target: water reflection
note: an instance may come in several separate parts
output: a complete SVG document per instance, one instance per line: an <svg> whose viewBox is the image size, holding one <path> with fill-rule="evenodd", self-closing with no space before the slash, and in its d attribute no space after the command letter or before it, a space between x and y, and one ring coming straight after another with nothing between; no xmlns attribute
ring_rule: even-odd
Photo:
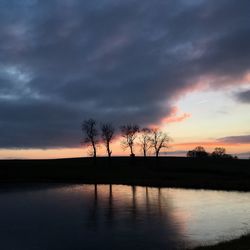
<svg viewBox="0 0 250 250"><path fill-rule="evenodd" d="M97 236L103 238L105 235L107 249L111 249L110 247L126 249L155 249L156 245L158 249L176 249L178 247L183 245L179 232L178 225L181 223L176 223L168 214L168 210L162 212L161 199L162 201L160 188L157 193L150 196L148 188L139 188L134 186L130 187L126 186L114 186L110 185L106 186L96 186L95 184L93 192L93 203L89 203L86 221L87 221L87 226L96 232L100 232L100 235ZM82 186L82 193L85 199L89 196L88 191L84 188L87 186Z"/></svg>
<svg viewBox="0 0 250 250"><path fill-rule="evenodd" d="M206 243L212 243L233 236L237 237L250 229L250 198L249 193L227 192L158 188L112 185L41 185L22 188L10 186L0 190L0 240L2 248L6 250L18 249L22 250L39 249L66 249L72 250L79 249L150 249L183 249L184 245L189 246Z"/></svg>

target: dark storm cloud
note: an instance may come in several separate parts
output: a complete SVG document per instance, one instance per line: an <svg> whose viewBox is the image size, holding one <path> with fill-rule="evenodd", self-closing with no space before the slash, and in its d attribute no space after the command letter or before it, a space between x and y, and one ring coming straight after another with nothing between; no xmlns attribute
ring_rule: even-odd
<svg viewBox="0 0 250 250"><path fill-rule="evenodd" d="M240 101L244 103L250 103L250 90L245 90L247 91L243 91L236 94L236 98Z"/></svg>
<svg viewBox="0 0 250 250"><path fill-rule="evenodd" d="M85 0L52 0L48 1L30 0L20 1L16 0L0 1L0 129L1 133L0 148L19 147L63 147L80 145L80 124L83 118L93 117L102 120L109 120L118 125L128 121L135 122L145 125L155 123L171 113L171 101L180 94L193 88L201 77L213 77L213 79L227 79L230 83L243 76L250 69L250 15L250 2L246 0L237 1L233 0L187 1L181 0L157 1ZM211 81L211 87L223 87L225 82Z"/></svg>
<svg viewBox="0 0 250 250"><path fill-rule="evenodd" d="M218 139L219 142L227 143L236 144L250 144L250 135L244 135L240 136L230 136Z"/></svg>

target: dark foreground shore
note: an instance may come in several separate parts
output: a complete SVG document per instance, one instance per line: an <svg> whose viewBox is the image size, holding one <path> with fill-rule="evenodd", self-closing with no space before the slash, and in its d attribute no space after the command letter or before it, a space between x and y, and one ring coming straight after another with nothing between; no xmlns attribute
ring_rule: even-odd
<svg viewBox="0 0 250 250"><path fill-rule="evenodd" d="M181 157L159 157L158 159L153 157L146 158L140 157L133 158L125 157L114 157L110 159L103 157L95 159L91 158L57 159L55 160L0 160L0 182L73 182L103 184L121 184L151 186L164 187L194 188L207 189L250 191L250 160L211 159L196 159Z"/></svg>
<svg viewBox="0 0 250 250"><path fill-rule="evenodd" d="M213 246L210 246L198 247L192 250L249 250L250 248L250 235L246 235L244 236L243 236L238 239L232 240L227 242L223 242Z"/></svg>
<svg viewBox="0 0 250 250"><path fill-rule="evenodd" d="M147 158L138 157L134 158L124 157L114 157L110 159L102 157L95 159L89 158L61 159L53 160L0 160L0 183L13 182L63 182L102 184L120 184L137 185L161 187L173 187L182 188L205 189L250 191L250 160L211 159L195 159L180 157L161 157L157 159L153 157ZM195 250L216 250L222 249L233 250L237 249L241 250L250 249L250 235L234 240L213 246L195 248Z"/></svg>

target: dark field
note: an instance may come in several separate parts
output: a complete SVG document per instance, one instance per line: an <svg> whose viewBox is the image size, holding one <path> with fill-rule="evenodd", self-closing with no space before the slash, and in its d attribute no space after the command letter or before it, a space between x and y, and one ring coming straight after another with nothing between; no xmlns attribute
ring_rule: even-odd
<svg viewBox="0 0 250 250"><path fill-rule="evenodd" d="M250 191L250 160L212 159L196 159L180 157L159 157L158 159L153 157L146 158L138 157L134 158L124 157L114 157L110 159L103 157L95 159L91 158L57 159L53 160L0 160L0 182L7 182L74 182L85 183L108 184L122 184L167 187L199 188L204 189L238 190L245 191Z"/></svg>

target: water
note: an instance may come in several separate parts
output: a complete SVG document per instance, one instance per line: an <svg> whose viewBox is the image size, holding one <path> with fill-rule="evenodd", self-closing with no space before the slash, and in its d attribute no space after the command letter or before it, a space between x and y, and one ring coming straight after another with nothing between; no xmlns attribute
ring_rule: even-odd
<svg viewBox="0 0 250 250"><path fill-rule="evenodd" d="M1 249L8 250L75 250L116 249L120 250L125 249L161 250L182 248L204 244L209 244L237 237L250 231L250 193L213 191L158 188L133 187L118 185L48 185L43 184L22 186L7 185L0 188L0 241Z"/></svg>

